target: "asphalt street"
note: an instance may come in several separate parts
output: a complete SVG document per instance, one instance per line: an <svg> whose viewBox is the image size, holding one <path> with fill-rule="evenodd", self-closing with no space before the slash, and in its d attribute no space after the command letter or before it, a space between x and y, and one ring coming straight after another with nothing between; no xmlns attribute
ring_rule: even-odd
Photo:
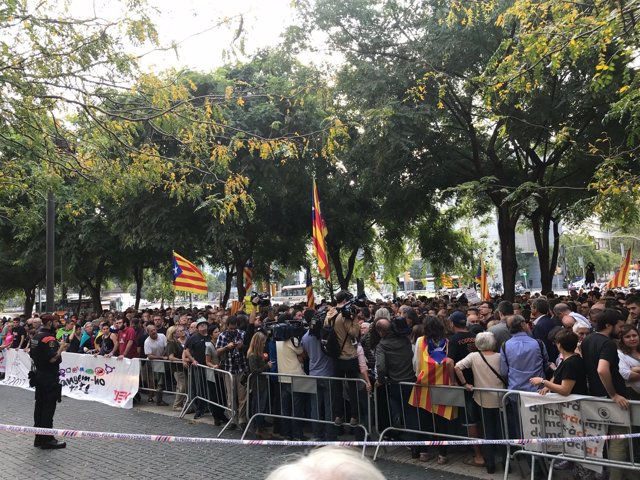
<svg viewBox="0 0 640 480"><path fill-rule="evenodd" d="M234 479L263 479L269 471L297 454L304 453L304 449L287 447L180 444L72 438L67 438L67 448L63 450L47 451L34 448L32 436L0 432L0 455L1 461L0 478L35 478L64 480L94 478L125 479L196 479L211 478ZM64 397L56 410L54 428L144 434L157 434L199 437L214 437L218 430L208 423L191 421L136 409L124 410L93 402L76 400ZM0 385L0 424L33 426L33 392ZM419 479L468 480L472 477L429 469L422 466L379 459L376 464L388 479L408 480ZM239 438L239 434L234 431L232 437Z"/></svg>

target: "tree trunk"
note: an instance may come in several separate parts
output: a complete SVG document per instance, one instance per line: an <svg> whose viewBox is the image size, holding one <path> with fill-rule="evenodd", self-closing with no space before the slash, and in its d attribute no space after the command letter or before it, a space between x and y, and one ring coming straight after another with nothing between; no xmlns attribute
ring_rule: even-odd
<svg viewBox="0 0 640 480"><path fill-rule="evenodd" d="M94 311L99 315L102 313L101 290L100 286L96 287L93 285L88 285L88 289L90 293L92 301L92 307Z"/></svg>
<svg viewBox="0 0 640 480"><path fill-rule="evenodd" d="M243 270L244 272L244 266L246 262L239 258L237 258L235 262L235 268L237 273L236 278L236 283L238 295L238 301L243 302L246 294L246 290L245 288Z"/></svg>
<svg viewBox="0 0 640 480"><path fill-rule="evenodd" d="M137 312L140 302L142 289L143 285L143 281L144 267L140 265L134 265L134 278L136 285L136 294L135 305L134 307Z"/></svg>
<svg viewBox="0 0 640 480"><path fill-rule="evenodd" d="M235 274L233 264L225 264L225 289L221 304L221 308L225 309L229 299L232 286L233 278Z"/></svg>
<svg viewBox="0 0 640 480"><path fill-rule="evenodd" d="M35 299L36 294L37 284L29 288L26 288L23 290L25 295L24 308L24 314L29 318L32 316Z"/></svg>
<svg viewBox="0 0 640 480"><path fill-rule="evenodd" d="M559 223L552 218L550 209L546 208L543 212L535 212L531 219L533 232L541 275L541 289L543 293L547 293L553 290L553 280L557 266L560 236L559 233ZM553 247L551 247L549 235L553 223Z"/></svg>
<svg viewBox="0 0 640 480"><path fill-rule="evenodd" d="M358 248L353 249L349 256L347 263L347 269L346 273L344 272L341 261L340 254L341 248L328 244L327 246L334 268L339 285L341 290L348 290L350 281L353 274Z"/></svg>
<svg viewBox="0 0 640 480"><path fill-rule="evenodd" d="M63 283L61 285L61 305L63 309L66 309L66 307L68 303L68 298L67 300L68 294L68 288L67 284Z"/></svg>
<svg viewBox="0 0 640 480"><path fill-rule="evenodd" d="M84 286L79 287L78 302L75 313L76 313L79 317L81 308L82 302L82 298L84 291Z"/></svg>
<svg viewBox="0 0 640 480"><path fill-rule="evenodd" d="M92 284L91 279L86 279L86 283L87 287L90 292L92 300L93 308L96 313L100 314L102 313L101 292L101 288L104 277L105 271L106 262L106 258L102 257L99 261L95 272L94 281Z"/></svg>
<svg viewBox="0 0 640 480"><path fill-rule="evenodd" d="M515 235L518 216L511 213L510 206L502 204L498 208L498 230L500 239L501 261L504 289L504 299L513 302L515 297L515 279L518 266L517 264Z"/></svg>

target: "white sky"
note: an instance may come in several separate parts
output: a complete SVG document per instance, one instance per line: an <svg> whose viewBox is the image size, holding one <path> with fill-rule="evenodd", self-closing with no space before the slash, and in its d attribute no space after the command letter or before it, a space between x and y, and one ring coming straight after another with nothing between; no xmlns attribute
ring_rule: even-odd
<svg viewBox="0 0 640 480"><path fill-rule="evenodd" d="M174 41L179 43L178 58L173 51L163 52L154 52L143 60L142 65L143 69L161 70L171 67L181 68L183 67L201 71L210 71L225 63L224 50L228 50L235 33L239 19L234 17L243 16L246 53L250 54L262 47L276 45L279 41L280 35L293 20L293 11L290 0L148 0L149 4L159 11L151 15L159 33L161 43L165 45ZM216 27L224 17L231 19L231 24L224 26Z"/></svg>
<svg viewBox="0 0 640 480"><path fill-rule="evenodd" d="M160 47L168 47L174 42L178 44L177 56L174 50L148 52L152 47L137 48L131 47L131 52L137 55L146 53L140 63L142 70L158 72L169 68L186 69L209 72L235 59L228 55L242 15L245 56L237 59L247 62L258 49L278 44L287 26L295 22L294 0L147 0L148 13L158 32ZM122 17L125 1L103 0L68 0L71 15L80 18L94 16L112 21ZM312 43L321 51L300 53L299 58L301 62L318 66L329 64L337 65L342 62L342 56L337 52L325 49L326 41L321 33L312 34Z"/></svg>

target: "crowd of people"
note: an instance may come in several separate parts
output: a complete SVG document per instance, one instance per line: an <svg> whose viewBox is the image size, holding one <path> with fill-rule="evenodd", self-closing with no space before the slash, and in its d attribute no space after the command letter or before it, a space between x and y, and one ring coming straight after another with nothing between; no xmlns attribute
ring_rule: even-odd
<svg viewBox="0 0 640 480"><path fill-rule="evenodd" d="M339 350L329 355L322 335L311 326L318 318L317 311L304 305L256 306L249 313L209 307L203 310L179 308L104 313L61 318L55 337L65 342L68 352L123 358L144 358L172 365L171 371L149 367L141 386L149 401L165 407L163 392L176 392L172 406L176 411L185 409L188 389L199 397L190 404L195 420L210 412L216 423L244 429L255 412L276 415L273 419L255 418L254 434L261 438L277 438L335 440L345 432L369 422L374 413L370 393L378 389L377 430L392 426L402 432L396 438L412 440L423 432L491 439L504 438L499 391L505 390L610 398L621 409L629 409L629 400L640 400L640 297L635 293L601 292L596 288L590 291L572 291L563 296L524 293L511 302L499 298L474 305L445 296L437 298L408 298L400 301L354 303L348 291L338 292L334 302L325 305L324 327L332 331ZM0 348L27 349L40 323L38 316L3 319ZM499 447L475 447L464 463L494 472L505 454ZM412 456L425 461L434 458L440 465L448 462L446 445L433 449L411 448ZM610 460L628 461L628 440L610 440L606 454ZM507 403L509 437L521 436L517 403ZM296 339L283 339L274 334L273 325L307 325ZM459 386L453 393L465 396L463 408L448 404L437 386ZM314 388L306 392L296 388L288 375L317 377ZM610 469L610 480L623 479L624 470ZM609 433L628 433L628 429L610 425ZM324 420L308 425L291 417ZM224 377L205 374L212 369L225 373Z"/></svg>

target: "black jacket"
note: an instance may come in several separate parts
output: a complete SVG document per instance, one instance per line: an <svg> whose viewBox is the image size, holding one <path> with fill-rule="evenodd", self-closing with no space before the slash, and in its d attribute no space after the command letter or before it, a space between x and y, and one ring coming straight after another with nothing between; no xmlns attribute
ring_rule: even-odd
<svg viewBox="0 0 640 480"><path fill-rule="evenodd" d="M415 374L413 368L413 352L409 338L405 336L400 336L389 334L382 338L375 349L376 367L379 383L396 382L415 382Z"/></svg>

